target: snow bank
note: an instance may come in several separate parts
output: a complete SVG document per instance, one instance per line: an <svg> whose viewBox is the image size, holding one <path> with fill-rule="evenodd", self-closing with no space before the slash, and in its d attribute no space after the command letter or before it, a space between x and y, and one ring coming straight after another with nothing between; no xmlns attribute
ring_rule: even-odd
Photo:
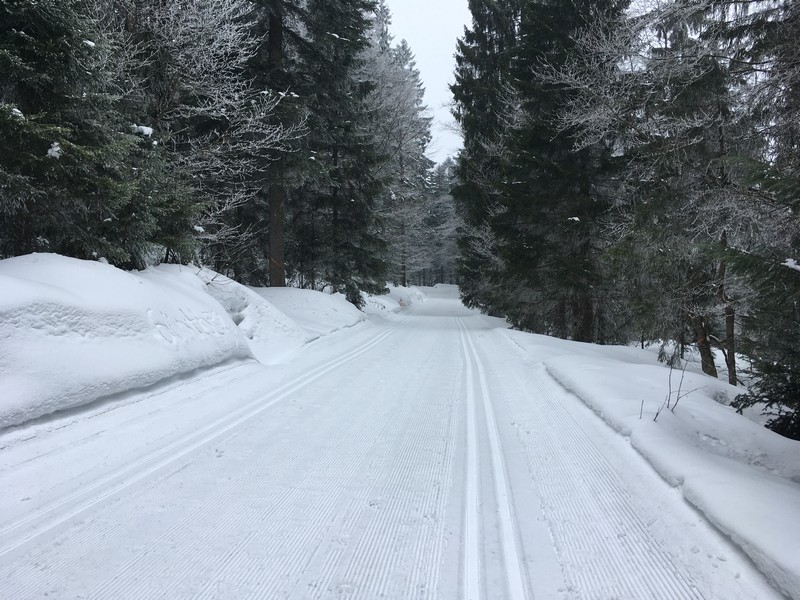
<svg viewBox="0 0 800 600"><path fill-rule="evenodd" d="M245 338L255 358L264 364L276 364L282 362L302 346L311 337L298 324L253 290L211 270L182 267L174 265L162 265L158 269L188 270L197 276L205 285L205 291L222 305Z"/></svg>
<svg viewBox="0 0 800 600"><path fill-rule="evenodd" d="M747 553L772 582L791 597L800 599L800 555L797 550L800 533L800 443L780 436L737 414L727 405L742 389L698 373L687 372L672 370L671 397L669 367L653 363L652 354L629 347L602 347L507 331L509 338L533 357L542 361L550 374L566 388L577 396L618 432L630 438L631 443L671 485L682 488L683 496ZM654 417L669 395L671 407L681 395L674 412L665 406L654 423Z"/></svg>
<svg viewBox="0 0 800 600"><path fill-rule="evenodd" d="M83 261L50 254L36 254L0 261L0 428L18 424L37 417L90 402L103 397L153 384L168 377L251 355L245 339L221 305L206 293L204 283L187 269L180 271L153 269L133 274L99 262Z"/></svg>
<svg viewBox="0 0 800 600"><path fill-rule="evenodd" d="M366 314L379 314L396 313L400 312L403 308L397 301L387 295L379 296L374 296L363 293L364 305L363 309Z"/></svg>
<svg viewBox="0 0 800 600"><path fill-rule="evenodd" d="M267 365L283 361L310 340L359 323L367 317L340 295L290 288L248 288L210 270L167 264L132 274L100 262L84 261L48 254L38 254L0 261L0 429L55 412L85 404L107 396L155 384L163 379L238 358L253 357ZM415 288L393 288L387 296L373 302L384 302L384 309L393 311L425 298Z"/></svg>
<svg viewBox="0 0 800 600"><path fill-rule="evenodd" d="M374 295L363 294L365 302L364 311L369 314L374 314L397 313L413 304L425 302L427 299L426 294L416 287L395 286L387 284L388 291L385 295L372 296Z"/></svg>
<svg viewBox="0 0 800 600"><path fill-rule="evenodd" d="M251 288L253 292L273 305L299 325L308 335L307 339L313 339L346 328L351 327L366 319L365 314L348 302L343 294L331 294L310 290L285 287L287 288Z"/></svg>
<svg viewBox="0 0 800 600"><path fill-rule="evenodd" d="M416 303L422 303L426 301L426 295L417 287L411 287L388 285L388 297L396 301L400 306L404 308Z"/></svg>

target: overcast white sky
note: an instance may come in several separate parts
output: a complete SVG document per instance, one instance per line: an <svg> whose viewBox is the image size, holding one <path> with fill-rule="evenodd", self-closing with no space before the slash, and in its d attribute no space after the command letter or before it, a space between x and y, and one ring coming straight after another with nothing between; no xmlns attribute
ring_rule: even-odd
<svg viewBox="0 0 800 600"><path fill-rule="evenodd" d="M392 31L396 42L406 38L416 57L416 61L426 88L426 102L434 115L433 140L427 155L437 162L443 161L447 156L455 154L461 146L460 136L451 130L453 121L450 112L451 95L448 86L453 80L455 46L457 38L463 35L464 26L472 23L466 0L387 0L393 16Z"/></svg>

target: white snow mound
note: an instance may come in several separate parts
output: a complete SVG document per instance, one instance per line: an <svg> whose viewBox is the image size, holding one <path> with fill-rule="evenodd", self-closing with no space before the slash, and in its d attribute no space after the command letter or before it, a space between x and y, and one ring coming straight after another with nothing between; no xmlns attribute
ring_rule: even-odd
<svg viewBox="0 0 800 600"><path fill-rule="evenodd" d="M426 296L418 287L410 286L412 287L388 285L389 291L387 295L399 303L401 307L408 307L414 304L426 302L427 298Z"/></svg>
<svg viewBox="0 0 800 600"><path fill-rule="evenodd" d="M387 293L382 295L371 295L362 293L364 300L364 311L369 314L376 314L397 313L413 304L426 302L427 298L426 294L420 289L416 287L395 286L391 284L387 284Z"/></svg>
<svg viewBox="0 0 800 600"><path fill-rule="evenodd" d="M542 362L552 376L593 410L614 429L630 439L631 443L670 484L681 489L683 496L746 552L775 585L790 597L800 599L800 554L796 551L800 533L800 442L785 438L736 413L728 404L742 389L699 373L673 370L671 375L668 367L653 363L653 353L633 348L584 344L510 331L503 332L533 358ZM664 406L668 395L671 409Z"/></svg>
<svg viewBox="0 0 800 600"><path fill-rule="evenodd" d="M287 287L283 288L250 288L257 294L266 300L288 316L307 332L309 340L332 333L339 330L351 327L365 320L365 314L349 302L343 294L332 294L311 290Z"/></svg>
<svg viewBox="0 0 800 600"><path fill-rule="evenodd" d="M255 358L264 364L276 364L283 361L302 346L310 337L301 327L272 304L251 289L211 270L194 268L193 272L205 283L206 291L223 306L246 339ZM178 267L170 265L159 268L171 267L184 270L188 267Z"/></svg>
<svg viewBox="0 0 800 600"><path fill-rule="evenodd" d="M204 284L187 269L180 271L153 269L138 273L129 273L99 262L77 260L52 254L34 254L0 261L0 428L16 425L37 417L88 403L107 396L151 385L169 377L251 355L245 338L219 303L206 292Z"/></svg>

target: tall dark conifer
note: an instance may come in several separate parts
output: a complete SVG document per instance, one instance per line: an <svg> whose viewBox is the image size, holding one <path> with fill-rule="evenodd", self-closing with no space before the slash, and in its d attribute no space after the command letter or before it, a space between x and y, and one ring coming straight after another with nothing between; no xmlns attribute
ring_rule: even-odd
<svg viewBox="0 0 800 600"><path fill-rule="evenodd" d="M451 88L454 98L454 115L461 128L464 140L464 147L458 158L456 170L457 179L453 194L466 225L459 241L461 255L460 276L462 298L470 305L495 311L502 295L497 288L499 276L493 244L493 235L487 223L497 204L494 182L499 173L499 159L492 150L504 130L503 108L511 76L511 65L517 42L520 13L519 0L488 1L484 0L470 0L469 5L473 21L457 44L455 81Z"/></svg>
<svg viewBox="0 0 800 600"><path fill-rule="evenodd" d="M118 116L104 62L111 51L110 43L93 20L88 3L77 0L10 1L0 4L0 134L3 140L0 150L0 257L36 251L51 251L84 258L101 257L120 265L140 264L152 223L146 207L133 206L133 172L128 163L136 142Z"/></svg>
<svg viewBox="0 0 800 600"><path fill-rule="evenodd" d="M569 92L536 76L543 63L557 68L569 58L581 29L593 24L597 13L622 12L625 2L545 2L526 0L516 3L473 3L474 29L460 42L455 93L457 104L456 114L465 132L465 148L459 163L460 182L455 195L462 203L466 220L476 233L462 237L463 276L467 300L507 316L520 327L586 341L602 338L598 319L601 309L595 290L597 282L597 219L608 204L603 189L610 176L611 148L601 144L576 152L571 133L558 130L556 113L569 99ZM503 14L505 27L498 31L496 14ZM482 255L473 248L491 245Z"/></svg>
<svg viewBox="0 0 800 600"><path fill-rule="evenodd" d="M301 151L305 153L305 178L296 191L298 202L292 206L291 226L292 230L291 259L301 284L312 286L329 285L335 290L346 294L351 302L361 305L360 291L375 291L383 289L386 268L384 243L379 237L373 208L382 184L374 178L375 164L378 158L370 132L365 126L364 100L371 90L369 81L359 81L355 77L361 52L367 47L368 15L376 8L372 0L310 0L306 7L304 43L300 49L301 82L297 91L306 101L309 134Z"/></svg>

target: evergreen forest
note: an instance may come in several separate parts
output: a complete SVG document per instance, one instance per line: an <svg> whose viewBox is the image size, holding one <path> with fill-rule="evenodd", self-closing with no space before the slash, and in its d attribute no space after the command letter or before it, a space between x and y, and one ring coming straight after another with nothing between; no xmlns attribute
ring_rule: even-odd
<svg viewBox="0 0 800 600"><path fill-rule="evenodd" d="M423 100L424 90L411 48L389 35L391 16L385 2L355 0L6 0L0 3L0 183L0 258L42 251L105 261L123 268L140 268L161 262L200 263L249 285L295 285L344 293L355 305L363 302L361 293L383 290L387 281L402 283L454 279L455 217L451 196L453 161L436 165L424 155L430 140L431 120Z"/></svg>
<svg viewBox="0 0 800 600"><path fill-rule="evenodd" d="M453 108L464 135L464 148L457 160L454 196L465 223L459 238L461 295L469 305L508 318L517 328L584 342L661 344L663 359L677 366L689 351L698 354L704 373L716 377L720 357L731 385L748 384L749 391L736 398L740 410L757 404L768 411L770 428L800 440L800 267L794 260L800 249L800 3L789 0L469 0L473 22L458 43Z"/></svg>
<svg viewBox="0 0 800 600"><path fill-rule="evenodd" d="M472 22L454 47L453 112L465 142L459 155L436 166L426 155L432 125L412 47L390 35L391 13L384 0L2 0L0 12L0 258L47 251L137 270L161 262L202 264L250 286L295 286L343 293L357 306L387 284L459 283L465 304L505 318L519 329L588 343L659 345L662 360L679 367L693 353L706 373L743 387L737 408L761 407L770 414L768 427L800 440L800 172L800 2L782 0L469 0Z"/></svg>

